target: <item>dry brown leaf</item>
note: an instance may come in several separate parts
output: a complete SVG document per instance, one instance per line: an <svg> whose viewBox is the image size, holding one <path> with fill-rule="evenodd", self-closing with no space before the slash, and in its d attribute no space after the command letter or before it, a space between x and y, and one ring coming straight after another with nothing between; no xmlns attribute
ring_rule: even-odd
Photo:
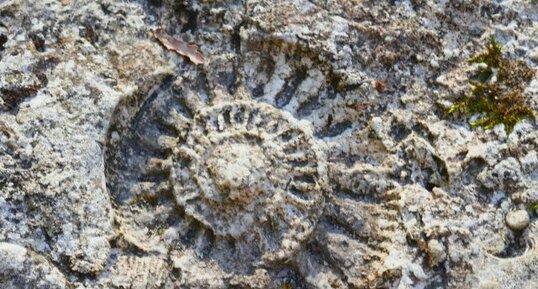
<svg viewBox="0 0 538 289"><path fill-rule="evenodd" d="M375 80L375 87L378 92L381 93L384 91L387 85L387 81L385 80Z"/></svg>
<svg viewBox="0 0 538 289"><path fill-rule="evenodd" d="M168 49L174 51L179 54L187 57L195 64L202 64L204 61L204 57L200 51L198 51L198 47L192 44L188 44L181 40L175 38L167 34L160 28L153 30L154 36L158 39L160 43Z"/></svg>

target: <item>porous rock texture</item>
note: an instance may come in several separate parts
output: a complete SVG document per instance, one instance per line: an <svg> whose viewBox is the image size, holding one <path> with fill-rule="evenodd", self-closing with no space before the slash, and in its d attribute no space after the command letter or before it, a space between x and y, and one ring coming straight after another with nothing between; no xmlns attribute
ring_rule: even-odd
<svg viewBox="0 0 538 289"><path fill-rule="evenodd" d="M538 63L538 2L530 0L504 1L243 0L215 1L150 0L144 1L82 0L2 0L0 4L0 288L501 288L538 288L537 214L528 208L538 202L538 130L534 119L523 120L507 135L501 124L492 130L470 127L466 115L449 116L445 111L468 89L467 78L476 68L465 60L481 52L490 37L495 36L507 57L522 60L535 70ZM200 66L162 47L151 32L155 28L199 47L206 60ZM534 78L524 92L533 110L538 111L538 78ZM514 231L505 222L514 211L530 217Z"/></svg>

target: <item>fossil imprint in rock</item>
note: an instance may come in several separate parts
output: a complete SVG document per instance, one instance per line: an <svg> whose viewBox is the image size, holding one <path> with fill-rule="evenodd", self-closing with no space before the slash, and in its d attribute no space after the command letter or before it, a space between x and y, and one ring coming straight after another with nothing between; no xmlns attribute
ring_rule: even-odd
<svg viewBox="0 0 538 289"><path fill-rule="evenodd" d="M278 287L293 279L293 284L309 284L314 288L322 287L347 288L345 284L376 284L386 282L384 260L393 246L398 214L387 205L387 192L394 187L388 179L390 171L383 167L387 154L377 140L370 137L370 128L361 121L370 112L355 109L354 104L363 101L363 94L354 91L338 90L332 73L325 63L291 47L279 52L265 52L257 49L245 51L242 56L247 66L229 70L227 65L214 60L214 67L178 74L177 78L158 79L145 87L151 87L120 102L114 112L107 141L106 160L107 187L114 205L118 227L117 234L131 245L112 245L128 255L133 247L138 247L137 256L154 256L155 252L162 252L161 260L172 260L171 266L185 272L181 280L193 288L201 287L199 278L206 278L205 286L216 280L227 282L226 276L247 280L259 272L270 276L264 288ZM340 78L343 86L354 85L355 78ZM275 46L268 42L261 46L269 48Z"/></svg>
<svg viewBox="0 0 538 289"><path fill-rule="evenodd" d="M252 101L222 103L207 107L191 107L195 114L194 119L187 119L176 113L171 114L168 125L176 128L179 134L185 127L187 132L184 138L178 137L161 136L157 142L170 152L168 158L150 161L150 166L169 170L169 180L176 202L191 216L209 228L217 235L240 239L259 247L264 253L263 258L270 260L289 257L309 235L314 228L321 209L322 191L326 183L326 171L318 151L313 148L312 133L307 122L299 122L290 115L271 106Z"/></svg>
<svg viewBox="0 0 538 289"><path fill-rule="evenodd" d="M327 171L322 151L316 147L310 122L295 119L290 113L254 100L218 100L210 104L203 103L199 96L188 89L179 93L169 93L155 100L144 116L140 116L145 126L136 128L131 140L126 142L117 160L125 163L116 167L115 175L125 176L134 182L126 182L119 179L115 183L130 183L132 187L124 189L132 196L140 195L142 191L157 191L169 196L185 215L195 220L222 240L233 240L240 253L247 253L263 263L286 260L292 257L313 232L323 209L324 194L327 190Z"/></svg>

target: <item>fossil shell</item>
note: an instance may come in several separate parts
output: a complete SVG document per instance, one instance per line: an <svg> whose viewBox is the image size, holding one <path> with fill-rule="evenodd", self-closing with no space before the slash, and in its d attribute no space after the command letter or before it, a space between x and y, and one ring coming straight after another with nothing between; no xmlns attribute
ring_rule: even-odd
<svg viewBox="0 0 538 289"><path fill-rule="evenodd" d="M172 148L172 157L173 168L170 179L178 205L184 208L186 213L210 228L216 235L229 236L251 246L257 246L264 258L271 259L288 257L299 248L299 243L303 241L311 234L322 208L322 193L326 185L326 171L322 157L312 140L312 134L307 123L297 121L288 113L283 112L268 105L255 102L236 102L220 104L201 109L195 116L185 139Z"/></svg>
<svg viewBox="0 0 538 289"><path fill-rule="evenodd" d="M213 280L216 288L232 281L256 279L256 272L265 271L270 289L289 284L295 287L337 284L342 288L350 284L359 287L391 280L379 280L385 271L383 260L389 254L397 224L397 214L385 204L384 195L392 186L386 170L370 165L368 160L384 158L384 149L366 137L358 137L350 132L358 129L363 124L351 121L358 117L359 111L356 106L362 96L354 92L342 97L330 79L328 65L310 57L313 53L298 52L291 45L280 52L265 55L257 50L246 51L243 55L253 67L243 67L237 71L219 70L227 65L224 59L211 59L207 65L215 65L212 75L196 71L165 80L146 95L138 94L119 103L110 130L106 156L107 185L116 209L116 216L124 238L131 246L121 246L121 250L133 247L142 252L156 252L173 256L175 270L185 273L181 284L211 288ZM248 45L270 50L272 44L253 39ZM201 276L215 276L211 282ZM241 78L232 84L227 80ZM368 239L379 240L368 244Z"/></svg>

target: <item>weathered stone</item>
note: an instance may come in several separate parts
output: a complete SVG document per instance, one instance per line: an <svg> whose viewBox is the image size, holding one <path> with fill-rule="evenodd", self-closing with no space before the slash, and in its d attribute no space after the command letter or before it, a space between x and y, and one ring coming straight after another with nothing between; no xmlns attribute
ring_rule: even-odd
<svg viewBox="0 0 538 289"><path fill-rule="evenodd" d="M470 89L468 81L477 68L465 60L480 53L492 35L496 37L506 57L521 60L536 70L538 8L532 1L407 1L229 0L207 1L20 0L0 2L0 288L399 288L536 288L538 270L535 217L519 210L538 203L538 129L532 118L520 121L509 135L499 126L490 131L469 126L468 119L445 111ZM205 62L197 65L162 46L151 32L158 28L204 54ZM523 91L533 110L537 110L538 82L535 77Z"/></svg>

